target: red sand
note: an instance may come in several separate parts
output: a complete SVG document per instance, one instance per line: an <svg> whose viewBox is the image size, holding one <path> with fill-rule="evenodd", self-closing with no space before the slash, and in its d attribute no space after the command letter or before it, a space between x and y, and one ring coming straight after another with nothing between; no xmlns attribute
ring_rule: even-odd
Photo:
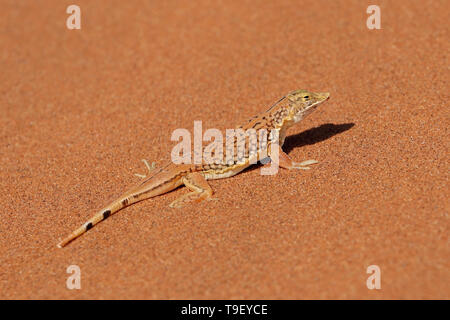
<svg viewBox="0 0 450 320"><path fill-rule="evenodd" d="M74 1L2 1L0 13L0 121L1 135L0 298L80 298L197 299L410 298L450 298L448 153L449 145L449 1L376 1L381 7L382 30L366 29L367 9L370 1L225 1L213 4L209 1L76 1L82 11L82 30L67 30L65 8ZM62 250L54 245L93 213L139 180L133 173L144 173L143 158L163 164L174 145L169 136L176 127L192 129L194 120L203 120L203 128L229 128L261 111L286 93L296 88L331 92L331 100L290 132L286 147L291 157L298 161L313 158L321 161L309 171L281 171L277 176L261 176L258 170L249 170L232 178L210 182L219 201L210 201L179 210L167 208L169 203L187 190L183 189L127 208L102 223ZM66 289L67 267L73 263L81 267L81 290ZM366 268L373 264L380 266L382 290L368 290Z"/></svg>

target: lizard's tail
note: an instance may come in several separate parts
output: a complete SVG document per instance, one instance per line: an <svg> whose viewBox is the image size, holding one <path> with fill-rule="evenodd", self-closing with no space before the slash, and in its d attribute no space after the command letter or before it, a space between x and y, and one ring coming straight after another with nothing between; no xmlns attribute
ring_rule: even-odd
<svg viewBox="0 0 450 320"><path fill-rule="evenodd" d="M59 243L56 245L60 248L63 247L93 227L93 226L109 217L109 216L134 203L163 194L176 188L182 184L181 175L174 175L172 166L167 166L158 171L154 175L147 178L138 185L126 192L120 197L101 210L80 227ZM178 179L174 179L174 177L178 177Z"/></svg>
<svg viewBox="0 0 450 320"><path fill-rule="evenodd" d="M109 217L111 215L119 211L127 206L131 204L129 197L124 197L115 201L108 206L104 208L97 213L90 219L85 223L56 245L60 248L63 247L90 229L95 225Z"/></svg>

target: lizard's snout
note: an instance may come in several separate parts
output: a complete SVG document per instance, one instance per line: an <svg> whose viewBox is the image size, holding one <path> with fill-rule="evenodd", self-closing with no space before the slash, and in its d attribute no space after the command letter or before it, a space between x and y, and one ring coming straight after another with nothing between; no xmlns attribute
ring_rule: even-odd
<svg viewBox="0 0 450 320"><path fill-rule="evenodd" d="M328 100L330 96L330 93L326 92L322 92L324 93L318 93L316 94L319 100L322 101Z"/></svg>

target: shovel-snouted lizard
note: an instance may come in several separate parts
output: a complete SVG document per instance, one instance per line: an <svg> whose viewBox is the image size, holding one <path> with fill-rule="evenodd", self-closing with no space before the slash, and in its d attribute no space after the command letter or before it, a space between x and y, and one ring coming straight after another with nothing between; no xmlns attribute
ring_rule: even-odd
<svg viewBox="0 0 450 320"><path fill-rule="evenodd" d="M84 224L59 243L58 247L64 246L90 229L96 224L122 209L134 203L166 193L182 185L186 186L190 192L173 201L169 206L178 208L189 202L196 201L196 202L211 198L213 191L206 180L224 178L233 176L255 163L248 152L249 144L246 144L245 156L244 161L229 163L223 162L219 163L185 164L175 164L171 162L151 175L100 211ZM329 98L329 93L315 93L304 90L296 90L286 95L265 112L254 117L238 128L245 130L250 129L260 130L264 129L269 133L273 130L279 131L279 141L277 146L278 152L278 165L283 168L290 169L310 169L306 166L318 162L314 160L310 160L299 163L293 162L281 148L285 139L287 129L315 110L317 106ZM268 138L265 153L270 157L271 153L271 142ZM257 155L261 151L258 146Z"/></svg>

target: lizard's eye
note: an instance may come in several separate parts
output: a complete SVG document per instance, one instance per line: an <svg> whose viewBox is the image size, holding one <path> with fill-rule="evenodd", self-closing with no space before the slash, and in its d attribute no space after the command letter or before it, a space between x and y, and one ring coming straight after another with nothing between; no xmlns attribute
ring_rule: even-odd
<svg viewBox="0 0 450 320"><path fill-rule="evenodd" d="M305 101L306 100L310 99L309 98L308 94L307 96L304 96Z"/></svg>

